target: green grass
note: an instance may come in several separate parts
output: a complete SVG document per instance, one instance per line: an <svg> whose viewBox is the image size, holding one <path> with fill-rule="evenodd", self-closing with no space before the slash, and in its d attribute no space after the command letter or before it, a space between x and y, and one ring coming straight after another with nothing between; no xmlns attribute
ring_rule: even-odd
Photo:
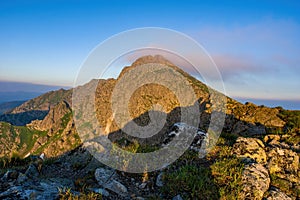
<svg viewBox="0 0 300 200"><path fill-rule="evenodd" d="M64 129L65 128L72 117L72 112L70 112L66 114L61 118L62 123L61 121L61 124Z"/></svg>
<svg viewBox="0 0 300 200"><path fill-rule="evenodd" d="M244 163L232 153L232 146L236 140L236 136L229 134L222 134L217 143L217 144L207 156L206 158L214 162L210 166L211 171L214 181L214 183L218 186L219 190L220 199L236 199L239 195L242 188L242 181L241 183L243 168L244 170Z"/></svg>
<svg viewBox="0 0 300 200"><path fill-rule="evenodd" d="M162 189L163 193L170 198L180 193L184 198L191 199L219 199L218 188L214 182L209 168L204 167L200 166L186 165L171 173L166 174L163 178L164 182L166 183Z"/></svg>
<svg viewBox="0 0 300 200"><path fill-rule="evenodd" d="M242 179L242 173L244 168L244 164L242 163L240 159L236 158L232 157L234 158L225 158L221 160L217 161L213 164L211 166L212 175L214 179L215 184L220 188L219 192L220 192L221 199L236 199L236 197L238 197L240 192L242 188L241 177Z"/></svg>
<svg viewBox="0 0 300 200"><path fill-rule="evenodd" d="M13 143L15 143L16 139L16 137L20 137L20 141L17 145L17 149L12 149L12 151L16 151L19 157L21 158L28 153L32 149L37 138L41 136L44 136L48 133L45 131L40 131L28 128L29 127L21 126L14 126L7 123L5 123L1 122L1 133L0 137L3 137Z"/></svg>
<svg viewBox="0 0 300 200"><path fill-rule="evenodd" d="M130 141L125 138L120 138L122 139L117 140L114 144L123 149L124 150L128 151L132 153L146 153L153 152L159 149L159 147L150 145L145 145L139 144L137 140Z"/></svg>
<svg viewBox="0 0 300 200"><path fill-rule="evenodd" d="M179 193L185 199L237 199L242 189L242 174L244 167L244 163L238 158L233 155L232 150L232 146L236 140L236 136L229 134L222 134L218 141L216 146L209 152L205 158L200 159L197 152L190 150L188 150L174 163L170 167L164 178L165 187L163 185L162 191L166 198L171 198Z"/></svg>

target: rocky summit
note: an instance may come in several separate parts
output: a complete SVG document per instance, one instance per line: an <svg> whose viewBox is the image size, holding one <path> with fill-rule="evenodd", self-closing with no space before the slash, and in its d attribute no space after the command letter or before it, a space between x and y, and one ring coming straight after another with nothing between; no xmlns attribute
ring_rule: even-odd
<svg viewBox="0 0 300 200"><path fill-rule="evenodd" d="M251 103L243 104L215 91L159 55L153 56L149 55L138 59L130 66L124 68L117 79L94 80L82 86L68 90L52 91L23 103L0 116L0 199L138 199L264 199L269 200L300 199L300 172L299 168L300 142L300 111L286 110L280 107L272 108ZM104 130L113 147L120 148L132 154L149 153L166 148L185 134L192 137L189 148L173 163L155 171L139 173L130 173L114 169L101 163L88 151L87 146L78 132L79 129L94 128L92 123L83 123L81 127L76 126L74 118L84 120L89 119L91 113L74 112L72 98L73 90L91 91L96 83L94 109L100 128ZM167 66L184 77L193 90L196 100L195 104L183 107L174 92L162 85L149 83L137 88L132 94L128 103L128 112L132 120L124 125L125 129L134 123L146 127L151 121L151 116L165 116L166 121L157 134L142 138L126 134L114 118L115 111L111 109L113 95L122 100L124 96L113 93L119 82L126 74L142 65L153 63ZM215 112L224 112L225 121L220 138L210 146L214 136L209 127ZM196 127L181 121L182 112L196 104L200 114L195 120L200 122ZM216 105L209 91L226 100L226 109L215 111ZM156 105L160 105L159 109L153 109ZM129 162L125 158L124 167ZM83 99L91 98L85 95ZM207 146L212 147L207 151Z"/></svg>

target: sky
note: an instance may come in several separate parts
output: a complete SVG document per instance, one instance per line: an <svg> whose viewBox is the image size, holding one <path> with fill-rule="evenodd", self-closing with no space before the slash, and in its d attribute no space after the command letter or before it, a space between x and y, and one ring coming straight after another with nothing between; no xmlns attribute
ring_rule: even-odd
<svg viewBox="0 0 300 200"><path fill-rule="evenodd" d="M300 70L300 1L283 1L256 1L252 0L236 1L204 1L188 0L182 1L160 0L145 1L109 0L105 1L29 0L24 1L12 0L0 1L0 81L12 81L64 86L72 86L83 62L94 48L109 37L130 29L146 27L159 27L171 29L181 32L194 39L205 48L220 70L224 83L226 94L232 97L243 99L290 100L294 102L299 102Z"/></svg>

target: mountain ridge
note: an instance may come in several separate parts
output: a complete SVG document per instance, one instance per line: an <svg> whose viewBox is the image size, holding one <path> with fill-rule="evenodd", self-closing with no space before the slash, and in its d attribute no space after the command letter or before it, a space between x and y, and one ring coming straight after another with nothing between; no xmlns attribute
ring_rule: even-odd
<svg viewBox="0 0 300 200"><path fill-rule="evenodd" d="M140 59L134 64L124 69L117 79L93 80L77 89L91 92L97 82L94 102L95 101L97 119L101 127L108 131L108 137L114 145L132 153L146 153L155 151L160 148L183 130L187 128L198 133L190 148L185 151L176 161L169 166L158 171L133 174L119 171L102 165L86 150L76 129L91 127L90 123L84 123L81 128L75 126L74 117L88 118L90 113L73 112L72 107L72 91L76 89L54 91L50 92L28 101L15 109L11 114L12 116L40 111L46 112L42 119L33 119L22 126L15 126L5 122L0 122L0 197L5 199L28 198L34 196L44 199L59 199L77 198L116 199L140 199L144 197L152 199L170 199L174 198L199 199L244 199L248 197L252 199L295 199L300 198L300 177L299 173L300 137L300 111L290 111L279 108L270 108L249 103L242 104L231 98L227 97L225 124L221 135L215 146L204 158L200 158L201 145L206 141L207 131L213 110L213 104L210 100L207 87L195 78L182 71L184 76L192 86L197 97L200 113L200 122L199 127L180 127L185 125L180 123L180 104L173 92L157 84L147 84L137 89L133 94L128 103L130 116L134 119L127 124L134 122L143 126L149 123L149 114L155 104L160 104L162 109L154 112L165 112L167 118L165 127L155 136L142 140L127 136L112 119L113 113L111 109L111 97L118 80L128 72L139 65L145 63L161 62L169 65L173 64L158 56L150 56ZM71 190L57 189L67 187Z"/></svg>
<svg viewBox="0 0 300 200"><path fill-rule="evenodd" d="M92 80L91 82L78 87L89 90L91 83L97 81L98 85L96 91L96 111L99 123L104 128L108 120L113 114L110 109L112 91L119 79L128 71L142 64L155 63L166 64L185 76L190 84L191 84L203 110L200 117L200 128L206 131L210 122L210 114L212 111L212 104L209 99L208 89L205 85L179 68L163 57L158 56L146 56L138 59L130 66L124 68L117 79L97 80ZM269 132L282 130L286 123L277 115L281 112L279 108L270 108L262 106L257 106L251 103L242 104L228 97L227 97L225 125L223 131L232 133L236 135L240 135L249 136L257 134L263 135ZM61 89L56 91L52 91L30 100L12 110L6 117L12 121L18 121L19 118L14 116L21 114L22 118L28 118L26 114L32 114L31 121L27 121L21 125L25 124L28 128L40 131L52 131L54 135L60 130L62 114L57 117L53 117L54 113L59 113L59 107L61 107L64 114L71 113L72 99L72 89L67 90ZM176 108L180 105L176 97L172 92L167 90L162 86L150 84L136 90L129 103L130 112L132 118L136 118L141 124L148 124L148 118L145 114L151 109L153 104L161 104L164 109L169 112ZM111 133L119 130L118 126L114 121L111 126ZM43 112L43 115L38 114L35 119L34 112ZM177 121L170 121L166 128ZM177 119L178 112L173 118ZM75 128L72 133L76 135ZM71 116L68 120L73 121ZM3 117L6 121L10 121ZM163 133L166 129L161 131ZM65 113L63 110L67 110ZM138 116L144 116L141 118ZM47 136L51 137L51 134Z"/></svg>

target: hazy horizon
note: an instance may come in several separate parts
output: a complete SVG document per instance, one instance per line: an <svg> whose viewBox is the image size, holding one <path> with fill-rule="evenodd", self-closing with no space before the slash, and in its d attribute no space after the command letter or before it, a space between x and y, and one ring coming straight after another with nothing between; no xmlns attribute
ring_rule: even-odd
<svg viewBox="0 0 300 200"><path fill-rule="evenodd" d="M62 88L65 89L69 89L72 87L66 86L56 86L36 84L31 83L11 82L4 82L7 84L11 84L10 86L6 88L6 91L3 91L3 81L0 81L0 104L3 103L15 101L22 101L31 99L41 95L49 91L57 90ZM298 100L280 99L264 99L250 98L234 96L229 96L232 98L242 103L251 102L259 106L262 105L270 107L276 107L280 106L284 108L284 109L293 110L300 110L300 101ZM18 86L8 91L7 89L9 88L13 88L13 86Z"/></svg>

